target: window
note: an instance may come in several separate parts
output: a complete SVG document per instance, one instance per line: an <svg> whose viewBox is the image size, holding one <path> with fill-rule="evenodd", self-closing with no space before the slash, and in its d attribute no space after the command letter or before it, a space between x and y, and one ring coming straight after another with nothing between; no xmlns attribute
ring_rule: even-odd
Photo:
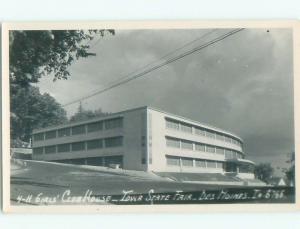
<svg viewBox="0 0 300 229"><path fill-rule="evenodd" d="M228 159L232 159L233 157L233 152L231 150L225 149L225 158Z"/></svg>
<svg viewBox="0 0 300 229"><path fill-rule="evenodd" d="M166 128L175 129L175 130L179 130L179 122L173 120L167 119L166 120Z"/></svg>
<svg viewBox="0 0 300 229"><path fill-rule="evenodd" d="M195 162L195 166L197 167L206 168L206 165L205 160L200 160L196 159Z"/></svg>
<svg viewBox="0 0 300 229"><path fill-rule="evenodd" d="M192 133L192 126L187 124L182 123L181 122L180 127L183 132Z"/></svg>
<svg viewBox="0 0 300 229"><path fill-rule="evenodd" d="M204 144L196 143L195 144L195 150L205 152L205 145Z"/></svg>
<svg viewBox="0 0 300 229"><path fill-rule="evenodd" d="M72 151L80 151L85 150L85 142L74 142L76 143L72 143Z"/></svg>
<svg viewBox="0 0 300 229"><path fill-rule="evenodd" d="M182 165L185 166L192 167L193 165L193 159L187 158L182 158Z"/></svg>
<svg viewBox="0 0 300 229"><path fill-rule="evenodd" d="M175 166L179 166L180 165L180 161L179 157L174 157L166 156L167 165Z"/></svg>
<svg viewBox="0 0 300 229"><path fill-rule="evenodd" d="M206 146L206 152L213 153L215 153L215 147L210 146Z"/></svg>
<svg viewBox="0 0 300 229"><path fill-rule="evenodd" d="M182 140L181 143L181 147L182 149L186 149L193 150L193 143L188 141Z"/></svg>
<svg viewBox="0 0 300 229"><path fill-rule="evenodd" d="M223 168L223 163L221 162L216 162L217 168Z"/></svg>
<svg viewBox="0 0 300 229"><path fill-rule="evenodd" d="M114 118L116 119L106 120L105 123L105 129L109 129L122 128L123 124L123 119L121 118Z"/></svg>
<svg viewBox="0 0 300 229"><path fill-rule="evenodd" d="M206 135L207 137L215 139L216 136L214 132L210 131L206 131Z"/></svg>
<svg viewBox="0 0 300 229"><path fill-rule="evenodd" d="M62 128L64 129L59 129L58 132L58 137L61 137L70 136L70 128Z"/></svg>
<svg viewBox="0 0 300 229"><path fill-rule="evenodd" d="M57 151L60 152L70 152L70 144L59 144L61 145L57 145Z"/></svg>
<svg viewBox="0 0 300 229"><path fill-rule="evenodd" d="M102 139L95 139L97 140L93 140L87 141L87 149L89 150L101 148L103 147L103 143Z"/></svg>
<svg viewBox="0 0 300 229"><path fill-rule="evenodd" d="M46 154L56 153L56 145L52 146L46 146L45 149L45 154Z"/></svg>
<svg viewBox="0 0 300 229"><path fill-rule="evenodd" d="M85 125L78 125L80 126L76 126L72 127L72 135L85 134Z"/></svg>
<svg viewBox="0 0 300 229"><path fill-rule="evenodd" d="M170 147L180 148L180 141L178 139L166 138L166 144L169 148Z"/></svg>
<svg viewBox="0 0 300 229"><path fill-rule="evenodd" d="M117 147L122 146L123 142L123 137L119 136L121 137L117 137L107 138L105 140L105 147Z"/></svg>
<svg viewBox="0 0 300 229"><path fill-rule="evenodd" d="M232 141L233 140L229 137L225 136L225 141L231 143Z"/></svg>
<svg viewBox="0 0 300 229"><path fill-rule="evenodd" d="M45 133L45 139L51 139L56 138L56 130L52 131L49 131Z"/></svg>
<svg viewBox="0 0 300 229"><path fill-rule="evenodd" d="M195 134L203 136L205 136L205 130L201 128L197 127L195 127Z"/></svg>
<svg viewBox="0 0 300 229"><path fill-rule="evenodd" d="M39 147L37 148L33 148L33 154L43 154L43 147Z"/></svg>
<svg viewBox="0 0 300 229"><path fill-rule="evenodd" d="M34 134L33 137L34 141L39 141L44 140L44 133L37 133L39 134Z"/></svg>
<svg viewBox="0 0 300 229"><path fill-rule="evenodd" d="M104 122L101 121L97 122L91 123L87 125L87 131L90 132L95 132L101 130L103 130L103 123Z"/></svg>
<svg viewBox="0 0 300 229"><path fill-rule="evenodd" d="M216 147L216 153L219 154L224 155L224 149L219 147Z"/></svg>
<svg viewBox="0 0 300 229"><path fill-rule="evenodd" d="M207 161L207 168L216 168L216 162L214 161Z"/></svg>
<svg viewBox="0 0 300 229"><path fill-rule="evenodd" d="M216 139L223 141L224 141L224 136L220 134L217 133L216 135Z"/></svg>

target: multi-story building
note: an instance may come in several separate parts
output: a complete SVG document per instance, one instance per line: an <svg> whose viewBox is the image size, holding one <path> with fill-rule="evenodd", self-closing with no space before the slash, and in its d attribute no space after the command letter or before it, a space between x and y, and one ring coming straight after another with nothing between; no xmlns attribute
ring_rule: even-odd
<svg viewBox="0 0 300 229"><path fill-rule="evenodd" d="M36 130L33 133L33 159L66 163L83 164L99 166L108 166L112 164L117 164L123 169L162 172L210 173L231 173L243 178L254 178L253 172L254 162L245 159L243 148L243 142L241 138L229 132L156 109L147 107L132 109L89 120Z"/></svg>

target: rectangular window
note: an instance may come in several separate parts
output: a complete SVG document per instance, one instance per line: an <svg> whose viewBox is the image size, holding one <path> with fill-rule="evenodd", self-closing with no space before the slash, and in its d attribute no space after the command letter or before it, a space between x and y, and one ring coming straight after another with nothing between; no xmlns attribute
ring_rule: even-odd
<svg viewBox="0 0 300 229"><path fill-rule="evenodd" d="M206 146L206 152L213 153L215 153L215 147L210 146Z"/></svg>
<svg viewBox="0 0 300 229"><path fill-rule="evenodd" d="M166 138L166 145L169 147L180 148L180 140L171 138Z"/></svg>
<svg viewBox="0 0 300 229"><path fill-rule="evenodd" d="M219 147L216 147L216 153L222 155L224 155L224 149Z"/></svg>
<svg viewBox="0 0 300 229"><path fill-rule="evenodd" d="M166 128L172 129L179 130L179 122L177 121L172 120L168 119L166 119Z"/></svg>
<svg viewBox="0 0 300 229"><path fill-rule="evenodd" d="M56 138L56 130L51 131L45 132L45 139L51 139Z"/></svg>
<svg viewBox="0 0 300 229"><path fill-rule="evenodd" d="M71 133L70 128L62 128L64 129L59 129L58 132L58 137L61 137L70 136L70 131Z"/></svg>
<svg viewBox="0 0 300 229"><path fill-rule="evenodd" d="M40 155L38 154L43 154L43 147L39 147L37 148L33 148L33 154Z"/></svg>
<svg viewBox="0 0 300 229"><path fill-rule="evenodd" d="M182 140L181 141L181 147L182 149L186 149L193 150L193 143L188 141Z"/></svg>
<svg viewBox="0 0 300 229"><path fill-rule="evenodd" d="M182 164L183 166L192 167L193 165L193 159L187 158L182 158L181 161L182 159Z"/></svg>
<svg viewBox="0 0 300 229"><path fill-rule="evenodd" d="M231 143L232 141L233 140L229 137L225 136L225 141Z"/></svg>
<svg viewBox="0 0 300 229"><path fill-rule="evenodd" d="M203 128L195 127L195 134L203 136L205 136L205 130Z"/></svg>
<svg viewBox="0 0 300 229"><path fill-rule="evenodd" d="M103 130L103 123L104 122L101 121L97 122L91 123L87 125L87 131L90 132L94 132L98 131Z"/></svg>
<svg viewBox="0 0 300 229"><path fill-rule="evenodd" d="M225 158L228 159L232 159L233 157L233 152L231 150L225 149Z"/></svg>
<svg viewBox="0 0 300 229"><path fill-rule="evenodd" d="M216 139L223 141L224 141L224 135L220 134L217 133L216 135Z"/></svg>
<svg viewBox="0 0 300 229"><path fill-rule="evenodd" d="M86 133L85 129L85 125L78 125L80 126L76 126L72 127L72 135L85 134Z"/></svg>
<svg viewBox="0 0 300 229"><path fill-rule="evenodd" d="M44 140L44 133L37 133L39 134L34 134L33 137L34 141L40 141Z"/></svg>
<svg viewBox="0 0 300 229"><path fill-rule="evenodd" d="M205 145L204 144L196 143L195 144L195 150L205 152Z"/></svg>
<svg viewBox="0 0 300 229"><path fill-rule="evenodd" d="M105 141L105 147L109 148L110 147L118 147L122 146L123 142L123 137L119 136L119 137L106 138Z"/></svg>
<svg viewBox="0 0 300 229"><path fill-rule="evenodd" d="M221 162L216 162L217 166L217 168L223 168L223 163Z"/></svg>
<svg viewBox="0 0 300 229"><path fill-rule="evenodd" d="M70 144L59 144L61 145L57 145L57 151L60 152L70 152Z"/></svg>
<svg viewBox="0 0 300 229"><path fill-rule="evenodd" d="M107 120L105 122L105 129L109 129L122 128L123 126L123 118L113 118L115 119Z"/></svg>
<svg viewBox="0 0 300 229"><path fill-rule="evenodd" d="M207 137L215 139L216 138L216 134L214 132L210 131L206 131L206 135Z"/></svg>
<svg viewBox="0 0 300 229"><path fill-rule="evenodd" d="M216 168L216 162L214 161L207 161L207 168Z"/></svg>
<svg viewBox="0 0 300 229"><path fill-rule="evenodd" d="M85 150L85 142L76 142L71 144L72 146L72 151L80 151Z"/></svg>
<svg viewBox="0 0 300 229"><path fill-rule="evenodd" d="M57 153L56 152L56 145L52 145L54 146L46 146L45 149L45 154Z"/></svg>
<svg viewBox="0 0 300 229"><path fill-rule="evenodd" d="M103 147L103 143L102 139L97 139L93 140L87 141L87 149L89 150L102 148Z"/></svg>
<svg viewBox="0 0 300 229"><path fill-rule="evenodd" d="M206 168L206 165L205 160L200 160L196 159L195 162L195 166L197 167Z"/></svg>
<svg viewBox="0 0 300 229"><path fill-rule="evenodd" d="M179 166L180 165L180 161L179 157L174 157L166 156L167 165L175 166Z"/></svg>
<svg viewBox="0 0 300 229"><path fill-rule="evenodd" d="M188 133L192 133L192 126L188 124L180 123L181 132L182 131Z"/></svg>

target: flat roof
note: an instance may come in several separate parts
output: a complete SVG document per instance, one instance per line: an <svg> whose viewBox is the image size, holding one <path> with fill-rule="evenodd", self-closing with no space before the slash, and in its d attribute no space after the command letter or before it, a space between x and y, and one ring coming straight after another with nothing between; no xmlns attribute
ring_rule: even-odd
<svg viewBox="0 0 300 229"><path fill-rule="evenodd" d="M89 120L69 122L67 123L61 124L33 130L33 134L38 133L69 127L80 125L103 120L120 117L122 117L122 114L133 111L137 110L148 109L155 111L171 116L181 119L185 121L190 122L190 124L198 125L204 128L213 130L217 132L231 136L243 142L243 140L238 136L233 133L227 131L208 124L206 124L181 116L164 111L154 107L148 106L141 106L143 107L139 107L125 110L118 112L113 113L102 116L89 119ZM182 120L177 120L180 121Z"/></svg>

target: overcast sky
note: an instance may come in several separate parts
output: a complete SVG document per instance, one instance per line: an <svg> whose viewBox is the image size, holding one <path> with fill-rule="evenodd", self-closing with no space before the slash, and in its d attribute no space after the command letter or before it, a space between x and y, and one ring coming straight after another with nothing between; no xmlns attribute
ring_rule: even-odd
<svg viewBox="0 0 300 229"><path fill-rule="evenodd" d="M274 167L286 167L287 154L294 150L293 113L293 68L292 31L288 29L267 29L246 29L198 52L170 64L152 72L140 78L87 100L82 103L85 109L95 109L102 108L103 111L114 112L136 107L148 105L179 115L183 116L233 132L244 140L244 150L248 158L258 163L263 162L271 162ZM104 88L112 82L157 59L212 30L194 30L156 30L116 31L116 35L108 35L103 38L92 41L92 50L97 56L79 60L70 67L71 77L67 80L52 81L51 77L43 78L38 85L42 92L48 92L63 104L89 94L95 90ZM215 31L179 52L193 48L229 31L224 29ZM78 104L66 107L69 116L77 109Z"/></svg>

